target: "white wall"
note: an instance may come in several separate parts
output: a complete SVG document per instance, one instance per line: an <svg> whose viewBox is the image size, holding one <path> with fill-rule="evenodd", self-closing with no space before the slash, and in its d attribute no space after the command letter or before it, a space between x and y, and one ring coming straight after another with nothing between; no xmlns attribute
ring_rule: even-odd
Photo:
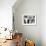
<svg viewBox="0 0 46 46"><path fill-rule="evenodd" d="M6 27L10 29L12 28L12 8L13 4L17 1L15 0L0 0L0 27Z"/></svg>
<svg viewBox="0 0 46 46"><path fill-rule="evenodd" d="M24 38L28 37L26 38L31 39L35 41L36 46L41 46L41 13L40 15L41 9L40 11L41 7L41 1L39 0L24 0L20 3L21 4L16 7L18 8L14 7L17 5L14 5L13 10L15 18L14 17L15 21L15 28L19 31L17 32L22 32L23 34L23 36ZM33 14L37 16L37 24L32 26L26 26L22 25L22 17L25 13L28 14Z"/></svg>
<svg viewBox="0 0 46 46"><path fill-rule="evenodd" d="M15 21L15 29L19 30L18 31L18 32L22 32L23 33L25 38L27 37L29 39L33 39L35 42L36 46L46 46L46 0L24 0L19 4L21 5L17 5L17 8L15 4L13 7L13 10L15 18L14 17ZM24 13L25 15L25 13L29 14L33 14L37 16L37 24L34 26L26 26L22 25L22 17ZM16 4L17 4L17 3L16 2ZM28 35L27 36L27 34L28 34Z"/></svg>
<svg viewBox="0 0 46 46"><path fill-rule="evenodd" d="M41 38L42 42L42 46L46 46L46 0L42 0L41 3L41 37L42 39Z"/></svg>

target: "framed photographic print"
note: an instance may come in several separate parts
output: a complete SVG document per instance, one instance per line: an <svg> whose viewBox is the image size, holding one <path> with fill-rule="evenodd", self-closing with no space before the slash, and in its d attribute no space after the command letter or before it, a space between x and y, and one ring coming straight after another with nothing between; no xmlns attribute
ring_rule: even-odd
<svg viewBox="0 0 46 46"><path fill-rule="evenodd" d="M36 16L34 15L23 15L22 18L22 24L25 25L36 25Z"/></svg>

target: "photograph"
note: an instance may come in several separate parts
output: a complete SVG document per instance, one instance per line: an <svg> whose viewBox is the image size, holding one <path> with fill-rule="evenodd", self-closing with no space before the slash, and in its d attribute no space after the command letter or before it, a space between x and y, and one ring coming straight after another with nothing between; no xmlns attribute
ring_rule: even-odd
<svg viewBox="0 0 46 46"><path fill-rule="evenodd" d="M36 25L36 16L34 15L24 15L22 18L23 23L22 21L23 25Z"/></svg>

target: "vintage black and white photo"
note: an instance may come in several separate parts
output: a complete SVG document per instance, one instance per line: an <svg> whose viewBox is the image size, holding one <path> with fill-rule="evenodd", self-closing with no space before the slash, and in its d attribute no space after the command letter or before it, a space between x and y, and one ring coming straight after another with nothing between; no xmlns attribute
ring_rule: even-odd
<svg viewBox="0 0 46 46"><path fill-rule="evenodd" d="M22 21L23 25L35 25L36 23L36 16L34 15L24 15L22 19L23 23Z"/></svg>

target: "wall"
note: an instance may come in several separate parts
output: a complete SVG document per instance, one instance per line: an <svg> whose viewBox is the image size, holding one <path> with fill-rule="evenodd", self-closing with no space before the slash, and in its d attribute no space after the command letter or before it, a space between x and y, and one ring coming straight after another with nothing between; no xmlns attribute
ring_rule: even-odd
<svg viewBox="0 0 46 46"><path fill-rule="evenodd" d="M19 30L18 31L18 32L22 32L23 34L24 39L27 39L25 38L29 39L34 40L36 45L37 46L41 46L41 0L23 0L18 6L17 4L17 8L15 4L13 7L13 11L15 22L14 21L15 27L15 29ZM25 13L28 14L33 14L37 16L37 24L32 26L30 25L31 26L26 26L22 25L22 17Z"/></svg>
<svg viewBox="0 0 46 46"><path fill-rule="evenodd" d="M42 46L46 46L46 0L42 0L41 3L41 34Z"/></svg>
<svg viewBox="0 0 46 46"><path fill-rule="evenodd" d="M17 1L15 0L0 0L0 27L6 27L10 29L12 28L12 8L13 4Z"/></svg>

